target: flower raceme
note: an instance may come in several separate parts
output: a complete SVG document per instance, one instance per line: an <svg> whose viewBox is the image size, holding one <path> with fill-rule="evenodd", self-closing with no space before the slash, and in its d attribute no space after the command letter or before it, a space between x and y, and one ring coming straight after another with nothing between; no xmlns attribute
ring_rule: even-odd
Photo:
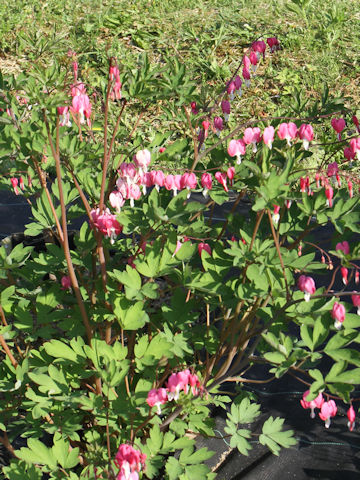
<svg viewBox="0 0 360 480"><path fill-rule="evenodd" d="M199 379L196 374L191 374L190 370L187 369L177 373L172 373L168 379L166 386L166 388L154 389L149 391L146 402L150 407L157 406L157 414L161 415L161 405L173 400L178 401L181 391L188 395L189 387L192 395L196 396L199 394L201 387Z"/></svg>
<svg viewBox="0 0 360 480"><path fill-rule="evenodd" d="M309 301L310 299L310 295L314 294L316 290L315 282L314 282L313 278L309 276L301 275L298 280L298 287L303 293L304 291L304 297L305 301Z"/></svg>
<svg viewBox="0 0 360 480"><path fill-rule="evenodd" d="M138 472L144 469L145 465L146 455L137 450L130 445L126 444L121 444L115 457L114 463L120 470L117 476L117 480L138 480L139 478Z"/></svg>
<svg viewBox="0 0 360 480"><path fill-rule="evenodd" d="M234 139L229 142L228 149L228 154L232 157L236 156L237 159L236 162L239 166L241 163L241 156L246 154L246 144L244 140L242 139L236 140Z"/></svg>

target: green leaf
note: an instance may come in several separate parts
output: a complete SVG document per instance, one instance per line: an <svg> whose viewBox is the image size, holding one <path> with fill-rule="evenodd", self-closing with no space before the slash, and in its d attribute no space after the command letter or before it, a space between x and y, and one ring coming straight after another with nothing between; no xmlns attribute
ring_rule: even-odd
<svg viewBox="0 0 360 480"><path fill-rule="evenodd" d="M134 304L123 297L118 296L115 300L114 305L114 312L122 328L126 330L136 330L144 326L149 320L147 313L143 309L144 305L142 301L139 301Z"/></svg>
<svg viewBox="0 0 360 480"><path fill-rule="evenodd" d="M287 448L291 446L296 445L297 442L295 438L293 437L294 433L292 430L282 431L284 419L278 418L274 418L271 416L263 425L262 433L259 438L259 442L263 445L267 446L275 455L279 455L280 447Z"/></svg>
<svg viewBox="0 0 360 480"><path fill-rule="evenodd" d="M246 439L251 437L251 430L241 429L236 431L236 432L231 438L230 442L230 446L233 448L237 448L241 454L245 455L247 456L249 452L252 448L252 446ZM229 433L226 428L225 427L225 432Z"/></svg>
<svg viewBox="0 0 360 480"><path fill-rule="evenodd" d="M46 352L51 356L60 359L65 359L70 361L74 363L78 363L79 357L77 353L71 348L63 342L59 340L52 340L49 342L45 343L44 347ZM85 354L81 355L85 358Z"/></svg>
<svg viewBox="0 0 360 480"><path fill-rule="evenodd" d="M183 473L183 468L178 460L173 457L169 457L166 463L165 468L167 474L169 478L169 480L178 480L180 475Z"/></svg>
<svg viewBox="0 0 360 480"><path fill-rule="evenodd" d="M15 452L18 458L19 458L30 464L40 464L48 466L48 467L53 470L57 467L57 462L52 450L44 445L41 441L33 438L29 438L27 442L28 448L23 447Z"/></svg>
<svg viewBox="0 0 360 480"><path fill-rule="evenodd" d="M78 459L79 452L79 448L72 448L70 451L70 443L62 438L57 432L54 437L54 444L52 448L52 453L53 451L54 456L62 467L66 469L70 468L74 468L79 462L79 457Z"/></svg>

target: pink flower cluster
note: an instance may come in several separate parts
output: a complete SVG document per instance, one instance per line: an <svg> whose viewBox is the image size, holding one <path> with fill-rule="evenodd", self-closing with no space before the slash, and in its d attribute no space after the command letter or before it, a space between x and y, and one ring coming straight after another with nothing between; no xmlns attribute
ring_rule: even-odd
<svg viewBox="0 0 360 480"><path fill-rule="evenodd" d="M115 457L114 463L120 470L117 476L117 480L138 480L139 478L138 472L139 472L145 468L146 455L137 450L130 445L126 444L121 444Z"/></svg>
<svg viewBox="0 0 360 480"><path fill-rule="evenodd" d="M331 417L336 416L337 410L336 404L334 400L330 400L325 402L321 392L314 400L310 401L306 400L310 392L310 390L305 391L301 400L300 399L301 406L305 409L311 409L311 418L315 418L315 408L320 409L319 416L325 423L325 427L329 428L331 421ZM355 420L356 416L355 411L351 404L347 412L348 422L348 427L351 432L355 425Z"/></svg>
<svg viewBox="0 0 360 480"><path fill-rule="evenodd" d="M72 103L70 107L68 106L61 106L57 108L57 110L60 120L60 126L71 126L70 116L70 112L74 115L78 116L80 124L84 124L86 117L86 122L89 127L91 126L91 122L90 118L92 109L89 96L87 95L86 90L84 83L78 81L78 64L76 60L72 63L73 69L74 79L74 83L75 84L71 85L70 91L72 99ZM75 52L72 52L72 55L75 59Z"/></svg>
<svg viewBox="0 0 360 480"><path fill-rule="evenodd" d="M113 244L118 234L122 232L122 227L117 220L115 215L111 214L108 208L104 210L106 211L100 212L99 208L91 210L91 215L93 223L96 229L102 233L105 237L110 238L111 244Z"/></svg>
<svg viewBox="0 0 360 480"><path fill-rule="evenodd" d="M323 187L325 191L325 195L327 199L326 203L328 207L332 207L333 203L334 190L330 182L330 179L336 187L339 188L341 187L341 181L340 174L337 162L332 162L334 163L329 164L327 170L327 175L321 175L318 171L315 175L315 180L317 188ZM313 191L310 185L310 180L309 176L300 178L300 191L309 195L313 195ZM350 198L354 197L353 196L353 184L351 180L347 178L347 184Z"/></svg>
<svg viewBox="0 0 360 480"><path fill-rule="evenodd" d="M177 401L182 390L186 395L190 389L193 395L197 396L202 388L198 376L195 374L191 374L189 370L187 369L181 372L171 374L167 382L167 387L165 388L153 389L149 391L146 402L150 407L157 406L157 414L161 415L161 406L169 401L173 400Z"/></svg>
<svg viewBox="0 0 360 480"><path fill-rule="evenodd" d="M23 178L24 177L20 177L19 180L15 177L12 177L11 179L10 177L10 181L14 191L15 195L19 195L18 185L20 186L21 190L25 190L25 186ZM29 185L30 187L30 184Z"/></svg>
<svg viewBox="0 0 360 480"><path fill-rule="evenodd" d="M356 156L359 161L360 159L360 137L356 138L352 138L349 143L349 146L345 147L344 152L344 156L350 163ZM341 138L341 134L346 127L346 123L344 118L332 118L331 125L337 134L337 138L340 142ZM352 120L356 128L357 133L360 133L360 129L359 122L358 118L353 114Z"/></svg>
<svg viewBox="0 0 360 480"><path fill-rule="evenodd" d="M119 213L126 200L130 199L130 205L134 207L134 200L140 199L141 195L146 193L148 188L154 186L159 191L160 187L173 191L174 196L180 191L184 189L188 189L188 199L192 190L196 189L198 185L198 179L194 172L186 172L181 175L164 174L162 170L154 170L148 171L148 167L151 161L151 155L149 151L145 149L138 152L133 158L133 162L129 163L123 162L118 170L119 176L116 183L117 189L110 194L109 199L111 206ZM215 179L222 185L226 192L228 191L227 179L231 186L235 173L235 167L229 167L226 173L220 171L215 173ZM211 174L206 172L202 174L200 182L203 189L204 196L207 196L207 192L212 189L213 183L213 178Z"/></svg>
<svg viewBox="0 0 360 480"><path fill-rule="evenodd" d="M121 90L122 84L120 80L120 73L118 67L115 65L109 67L109 80L114 83L112 83L110 93L110 97L113 101L122 99L121 98Z"/></svg>
<svg viewBox="0 0 360 480"><path fill-rule="evenodd" d="M257 144L263 140L265 145L270 149L272 148L272 144L275 136L275 131L274 127L270 126L265 128L262 135L260 128L256 127L252 128L250 127L245 129L244 134L242 139L234 139L229 142L228 149L228 154L232 157L237 157L237 164L241 164L241 156L245 155L247 145L252 145L253 154L257 152ZM291 141L296 139L297 137L303 140L303 146L306 151L309 147L309 143L313 140L314 136L313 127L309 124L302 124L298 130L296 123L290 122L288 123L280 123L277 133L280 140L287 140L288 145L291 146Z"/></svg>

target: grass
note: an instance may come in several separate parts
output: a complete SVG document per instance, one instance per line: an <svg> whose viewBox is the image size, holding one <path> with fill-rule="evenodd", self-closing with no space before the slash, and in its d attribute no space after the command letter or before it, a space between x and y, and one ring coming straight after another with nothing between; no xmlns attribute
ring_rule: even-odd
<svg viewBox="0 0 360 480"><path fill-rule="evenodd" d="M69 69L70 61L66 53L70 49L78 53L82 79L95 88L103 89L103 80L106 76L109 56L117 57L122 72L136 74L146 52L151 66L159 69L167 60L175 57L187 66L187 79L196 85L194 97L201 104L204 99L202 86L214 86L212 96L216 95L230 77L251 42L259 37L276 36L281 40L282 51L266 59L246 96L238 104L239 118L255 118L261 115L274 115L288 111L294 106L294 93L301 93L303 99L309 99L310 103L320 98L325 83L329 86L330 96L346 97L345 106L355 112L359 108L360 76L360 41L358 0L274 0L266 2L258 0L143 0L84 0L80 2L65 0L13 0L10 4L1 6L0 45L1 50L0 67L3 73L17 74L28 71L34 64L51 65L54 59ZM144 117L139 141L147 139L164 124L171 127L171 112L154 120L154 113L160 114L153 104L151 114ZM132 121L134 113L129 109L125 123Z"/></svg>

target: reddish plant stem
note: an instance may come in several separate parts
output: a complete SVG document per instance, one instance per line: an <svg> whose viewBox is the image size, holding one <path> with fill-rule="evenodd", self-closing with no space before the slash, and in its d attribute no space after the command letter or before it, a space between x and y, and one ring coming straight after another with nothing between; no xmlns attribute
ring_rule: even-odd
<svg viewBox="0 0 360 480"><path fill-rule="evenodd" d="M103 211L104 207L105 188L107 175L107 171L109 159L107 148L108 121L109 97L110 96L111 82L109 77L108 81L105 104L104 121L104 138L103 142L104 148L103 164L102 177L100 197L99 208L101 213Z"/></svg>
<svg viewBox="0 0 360 480"><path fill-rule="evenodd" d="M85 328L89 346L92 344L92 331L84 303L80 290L75 271L73 265L70 252L67 229L66 207L63 193L60 160L60 156L57 155L51 136L49 126L45 112L44 113L44 118L51 150L55 161L61 210L61 221L64 240L63 245L64 253L70 278L75 295L78 304ZM101 394L101 378L95 378L97 394ZM56 124L56 136L59 137L59 117L57 117Z"/></svg>
<svg viewBox="0 0 360 480"><path fill-rule="evenodd" d="M264 209L259 213L258 211L256 222L251 240L250 246L249 247L249 251L251 251L253 247L256 236L258 230L262 219L265 211Z"/></svg>
<svg viewBox="0 0 360 480"><path fill-rule="evenodd" d="M10 453L13 457L17 458L15 451L9 440L6 432L3 432L3 436L0 436L0 443L4 445L4 446Z"/></svg>
<svg viewBox="0 0 360 480"><path fill-rule="evenodd" d="M49 191L46 184L46 180L44 177L44 173L41 169L36 159L33 158L33 162L37 171L38 175L41 185L44 190L46 195L54 218L58 233L60 242L63 246L64 240L64 238L62 228L61 228L59 220Z"/></svg>
<svg viewBox="0 0 360 480"><path fill-rule="evenodd" d="M3 335L0 334L0 343L4 351L9 358L10 361L14 368L18 367L18 363L14 357L3 336Z"/></svg>
<svg viewBox="0 0 360 480"><path fill-rule="evenodd" d="M286 277L286 273L285 268L282 257L278 240L274 227L270 210L267 210L267 212L269 220L271 230L275 245L278 255L284 278L287 297L287 300L291 299L290 298L290 294L288 285Z"/></svg>
<svg viewBox="0 0 360 480"><path fill-rule="evenodd" d="M2 323L4 326L8 326L7 319L6 321L5 313L0 303L0 314ZM18 340L14 339L14 343L18 352L23 359L24 354L18 345L17 341Z"/></svg>

